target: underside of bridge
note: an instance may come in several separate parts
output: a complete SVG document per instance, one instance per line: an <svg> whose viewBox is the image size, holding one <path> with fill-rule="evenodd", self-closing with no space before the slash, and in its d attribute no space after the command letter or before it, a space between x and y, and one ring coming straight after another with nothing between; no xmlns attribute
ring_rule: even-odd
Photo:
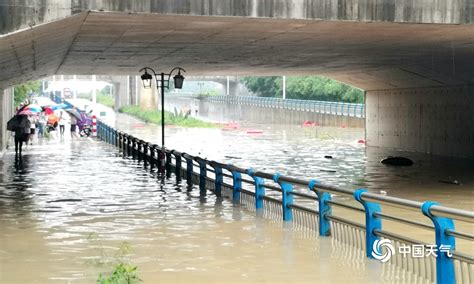
<svg viewBox="0 0 474 284"><path fill-rule="evenodd" d="M173 15L133 12L80 11L74 15L26 28L0 37L0 89L29 80L57 74L93 74L136 75L141 67L149 66L165 72L175 66L183 66L189 76L218 75L323 75L365 90L367 107L366 135L368 146L381 146L446 155L474 157L474 94L470 85L474 83L474 26L470 24L428 24L373 21L350 21L203 15Z"/></svg>

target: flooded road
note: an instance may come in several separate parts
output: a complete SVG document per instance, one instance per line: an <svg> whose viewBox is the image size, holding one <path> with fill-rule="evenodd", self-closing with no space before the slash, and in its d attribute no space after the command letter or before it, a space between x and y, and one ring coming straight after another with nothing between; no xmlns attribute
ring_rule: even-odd
<svg viewBox="0 0 474 284"><path fill-rule="evenodd" d="M140 278L146 283L286 283L343 282L350 278L352 283L379 282L383 271L379 263L366 261L362 253L354 254L347 248L328 239L320 240L312 234L285 227L280 222L258 218L240 206L234 206L227 200L218 199L213 196L199 197L199 190L188 191L185 185L177 184L172 180L162 182L135 162L118 156L118 151L104 143L83 139L76 141L51 141L28 147L21 162L15 161L13 153L7 153L1 165L0 204L0 283L95 283L100 273L109 273L118 261L138 266Z"/></svg>
<svg viewBox="0 0 474 284"><path fill-rule="evenodd" d="M412 276L385 270L379 262L367 260L364 254L329 238L318 238L314 233L287 226L278 221L259 218L242 207L210 195L203 197L196 188L189 192L185 184L176 184L174 180L161 181L131 160L120 157L117 150L109 145L89 139L71 141L67 139L29 146L20 164L9 151L1 162L0 183L0 283L95 283L100 273L109 273L117 262L126 262L138 267L138 275L146 283L368 283L387 283L414 282ZM411 168L391 168L379 165L378 161L385 153L355 143L362 137L359 129L301 129L265 128L262 135L247 135L244 130L228 131L217 129L189 129L167 128L167 147L225 162L231 161L237 165L309 178L317 178L329 184L353 188L366 187L375 192L418 200L432 199L454 207L472 210L473 200L472 165L469 161L432 158L410 154L416 165ZM160 128L154 125L147 125L129 117L119 116L117 128L152 142L160 142ZM414 238L432 241L433 233L409 229ZM457 186L438 182L449 175L461 181L463 185ZM336 208L335 213L360 221L360 216ZM407 232L403 226L384 222L384 228ZM416 220L421 214L386 210ZM469 251L468 243L459 242L457 247ZM473 233L472 226L460 225L463 231ZM323 155L331 155L334 159L325 159Z"/></svg>
<svg viewBox="0 0 474 284"><path fill-rule="evenodd" d="M419 153L398 151L381 148L367 147L357 141L364 138L363 129L351 128L282 126L269 125L241 125L240 129L233 130L166 127L166 147L226 163L231 163L244 167L250 167L268 172L279 172L283 174L308 179L315 178L326 184L352 189L365 188L374 193L404 198L421 202L429 200L438 202L443 205L471 211L474 209L474 160L435 156ZM150 142L161 145L161 128L156 125L144 123L130 116L118 114L116 128ZM430 243L434 243L434 234L429 231L385 220L383 227L397 233L403 232L408 237ZM383 211L402 218L431 224L429 220L419 212L384 206ZM401 156L408 157L414 161L414 165L410 167L392 167L381 164L380 160L388 156ZM334 208L335 213L363 224L364 216L353 211L348 211L341 208ZM458 249L474 254L474 248L469 241L459 240L457 244ZM456 227L461 231L474 234L474 225L456 221ZM335 197L351 205L360 206L351 197ZM248 134L247 129L260 129L262 134ZM324 158L331 155L332 159ZM458 184L447 183L456 181Z"/></svg>
<svg viewBox="0 0 474 284"><path fill-rule="evenodd" d="M439 202L446 206L450 206L473 211L474 203L474 160L440 157L419 153L398 151L380 148L367 147L357 141L364 138L363 129L324 127L304 127L243 125L241 129L233 130L166 127L166 144L168 148L223 162L270 172L276 172L302 178L315 178L327 184L354 189L365 188L373 192L420 201L431 200ZM132 117L118 114L117 128L148 141L161 145L161 127L151 124L146 124ZM381 164L380 160L388 156L401 156L408 157L414 161L414 165L410 167L392 167ZM246 130L258 128L264 133L258 134L248 134ZM458 181L459 185L448 183ZM324 156L331 156L330 160Z"/></svg>

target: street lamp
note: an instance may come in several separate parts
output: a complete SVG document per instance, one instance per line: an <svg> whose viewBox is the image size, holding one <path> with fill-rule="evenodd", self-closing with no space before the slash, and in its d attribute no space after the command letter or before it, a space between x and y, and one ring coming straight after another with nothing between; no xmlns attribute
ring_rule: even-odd
<svg viewBox="0 0 474 284"><path fill-rule="evenodd" d="M181 89L183 85L184 78L185 77L181 75L181 71L186 72L183 68L179 67L175 67L168 73L161 73L157 74L152 68L148 67L141 68L138 72L145 72L141 76L144 88L148 89L151 88L153 77L152 75L154 75L156 81L157 89L161 87L161 115L162 137L162 149L164 152L165 142L165 132L164 127L165 129L164 108L164 91L165 87L169 90L169 83L171 76L174 71L178 70L178 74L173 77L174 81L174 85L176 89ZM150 70L152 74L148 73Z"/></svg>

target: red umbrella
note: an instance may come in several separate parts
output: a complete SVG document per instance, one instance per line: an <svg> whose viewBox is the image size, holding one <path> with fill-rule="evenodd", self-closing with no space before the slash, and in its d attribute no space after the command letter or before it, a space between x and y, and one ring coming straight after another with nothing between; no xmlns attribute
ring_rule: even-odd
<svg viewBox="0 0 474 284"><path fill-rule="evenodd" d="M55 114L54 113L54 111L49 107L43 107L43 112L47 115Z"/></svg>

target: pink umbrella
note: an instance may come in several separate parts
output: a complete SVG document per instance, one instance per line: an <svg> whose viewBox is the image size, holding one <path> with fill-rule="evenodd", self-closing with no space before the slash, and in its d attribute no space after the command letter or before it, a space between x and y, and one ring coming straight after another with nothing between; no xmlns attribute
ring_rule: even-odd
<svg viewBox="0 0 474 284"><path fill-rule="evenodd" d="M30 109L24 109L20 111L16 114L19 115L27 115L31 116L32 115L36 115L37 113L37 112Z"/></svg>

